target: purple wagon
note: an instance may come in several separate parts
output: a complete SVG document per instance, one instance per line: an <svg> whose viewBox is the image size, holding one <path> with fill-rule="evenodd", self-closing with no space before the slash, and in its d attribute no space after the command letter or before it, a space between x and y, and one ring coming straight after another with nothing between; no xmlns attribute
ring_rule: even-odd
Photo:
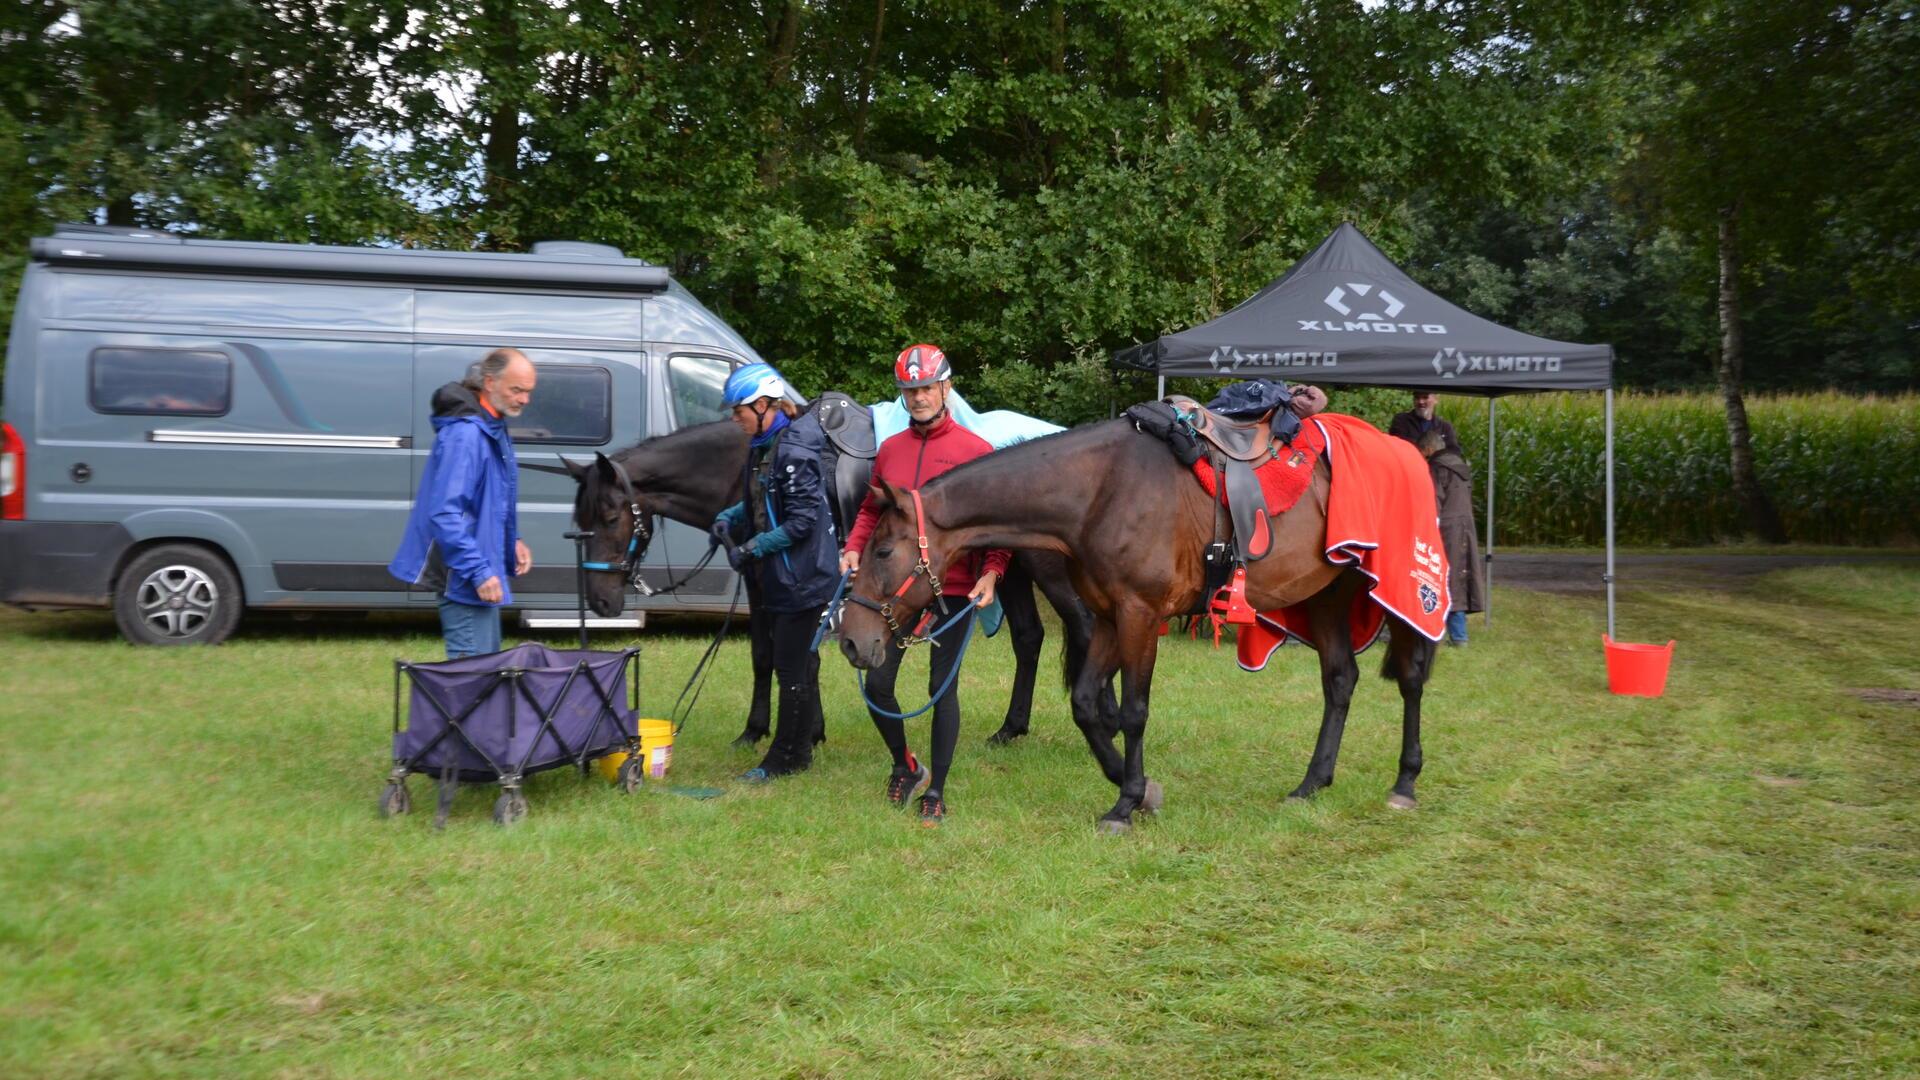
<svg viewBox="0 0 1920 1080"><path fill-rule="evenodd" d="M412 772L436 777L440 788L434 826L443 827L459 783L498 783L501 789L492 813L495 822L506 826L526 816L528 807L520 786L527 775L572 764L585 774L594 759L622 749L630 753L619 774L620 786L631 793L641 782L637 719L637 648L615 652L552 649L531 641L493 654L433 663L395 662L393 765L379 803L383 817L406 813L412 806L405 781ZM410 688L406 727L400 725L400 688L403 674Z"/></svg>

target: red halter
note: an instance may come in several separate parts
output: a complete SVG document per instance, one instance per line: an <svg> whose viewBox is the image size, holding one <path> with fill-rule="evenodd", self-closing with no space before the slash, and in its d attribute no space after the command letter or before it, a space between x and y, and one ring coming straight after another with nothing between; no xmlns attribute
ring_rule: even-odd
<svg viewBox="0 0 1920 1080"><path fill-rule="evenodd" d="M886 601L877 604L857 595L849 594L848 599L880 614L896 637L896 645L903 649L930 640L920 635L933 616L930 609L925 612L912 634L902 635L902 629L895 617L895 603L903 599L914 583L916 577L924 575L931 586L934 597L938 600L942 589L941 581L931 568L928 552L929 542L926 533L924 510L919 489L908 489L914 505L919 556L915 565L900 585Z"/></svg>

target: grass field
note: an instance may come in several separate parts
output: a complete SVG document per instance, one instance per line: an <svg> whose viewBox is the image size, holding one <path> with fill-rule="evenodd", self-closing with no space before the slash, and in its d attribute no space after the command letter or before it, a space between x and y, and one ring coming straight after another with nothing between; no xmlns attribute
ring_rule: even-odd
<svg viewBox="0 0 1920 1080"><path fill-rule="evenodd" d="M1444 656L1427 696L1426 767L1416 813L1384 808L1397 751L1399 698L1367 662L1335 787L1310 804L1283 803L1310 753L1320 697L1310 653L1289 647L1263 675L1239 673L1227 652L1177 639L1163 648L1146 761L1167 789L1167 809L1122 839L1096 835L1092 820L1113 801L1051 683L1041 689L1033 736L1015 748L985 749L1008 689L1004 639L976 646L962 684L968 715L945 829L925 831L883 804L884 754L837 657L823 665L831 740L809 775L750 791L728 781L755 759L726 747L745 710L745 650L731 645L676 753L674 782L730 788L710 802L650 789L632 796L559 772L530 783L531 818L510 831L489 824L490 793L467 790L445 832L432 832L428 785L415 778L415 815L384 822L373 811L387 762L392 657L432 658L439 642L426 622L255 622L220 649L157 652L122 646L99 616L0 614L0 1074L11 1076L1268 1076L1914 1076L1920 1064L1920 709L1851 696L1849 688L1920 689L1920 571L1849 567L1785 571L1746 593L1627 593L1621 629L1636 640L1680 639L1667 697L1619 700L1604 692L1598 601L1501 590L1496 624ZM642 704L663 708L705 641L698 627L646 636Z"/></svg>

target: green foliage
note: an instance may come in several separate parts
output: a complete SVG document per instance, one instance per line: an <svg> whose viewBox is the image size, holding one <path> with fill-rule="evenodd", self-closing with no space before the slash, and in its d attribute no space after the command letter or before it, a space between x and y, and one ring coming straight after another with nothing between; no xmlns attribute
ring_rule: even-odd
<svg viewBox="0 0 1920 1080"><path fill-rule="evenodd" d="M1751 398L1747 403L1753 433L1756 471L1777 505L1791 540L1804 543L1858 545L1912 543L1920 535L1920 397L1861 397L1827 394ZM1740 511L1730 486L1725 419L1719 399L1709 395L1652 395L1616 394L1615 461L1617 536L1623 545L1721 543L1744 533ZM1497 539L1510 544L1595 544L1604 540L1604 412L1599 394L1556 394L1500 399L1497 420ZM1457 426L1467 457L1480 470L1475 487L1479 521L1485 521L1486 404L1443 397L1440 411Z"/></svg>

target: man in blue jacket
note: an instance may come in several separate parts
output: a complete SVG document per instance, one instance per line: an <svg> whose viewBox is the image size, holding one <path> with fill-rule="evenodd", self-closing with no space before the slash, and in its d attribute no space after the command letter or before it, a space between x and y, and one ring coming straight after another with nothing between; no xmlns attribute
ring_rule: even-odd
<svg viewBox="0 0 1920 1080"><path fill-rule="evenodd" d="M531 553L517 532L517 464L506 422L525 411L538 378L531 362L516 349L502 348L489 353L465 381L442 386L433 397L435 441L399 551L387 569L398 579L437 590L448 660L497 651L501 644L500 608L513 599L506 580L531 569Z"/></svg>

